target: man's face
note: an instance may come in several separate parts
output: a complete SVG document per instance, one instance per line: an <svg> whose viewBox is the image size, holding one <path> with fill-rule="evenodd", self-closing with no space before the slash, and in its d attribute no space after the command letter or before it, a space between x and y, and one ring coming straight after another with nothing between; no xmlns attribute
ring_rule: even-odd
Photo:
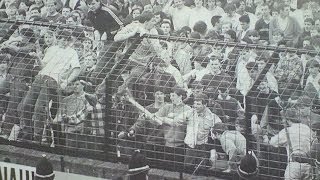
<svg viewBox="0 0 320 180"><path fill-rule="evenodd" d="M283 38L281 34L274 34L273 36L273 40L276 42L278 42L282 40Z"/></svg>
<svg viewBox="0 0 320 180"><path fill-rule="evenodd" d="M288 17L290 12L290 7L286 6L285 8L284 6L284 9L280 11L281 16L284 17Z"/></svg>
<svg viewBox="0 0 320 180"><path fill-rule="evenodd" d="M7 68L8 67L6 63L0 63L0 72L5 72Z"/></svg>
<svg viewBox="0 0 320 180"><path fill-rule="evenodd" d="M161 18L160 14L158 14L154 16L154 19L156 24L160 23L161 19Z"/></svg>
<svg viewBox="0 0 320 180"><path fill-rule="evenodd" d="M31 17L35 16L33 17L39 17L40 15L39 11L37 10L33 10L29 13L31 13Z"/></svg>
<svg viewBox="0 0 320 180"><path fill-rule="evenodd" d="M90 40L87 40L83 41L84 50L85 49L90 49L92 45L92 42Z"/></svg>
<svg viewBox="0 0 320 180"><path fill-rule="evenodd" d="M231 30L231 26L228 22L227 24L223 24L221 28L222 33L224 33L228 31L229 30Z"/></svg>
<svg viewBox="0 0 320 180"><path fill-rule="evenodd" d="M69 8L63 8L62 11L62 16L66 17L70 15L70 11L71 12Z"/></svg>
<svg viewBox="0 0 320 180"><path fill-rule="evenodd" d="M251 79L255 80L257 77L259 73L260 72L256 69L253 69L249 71L249 76L250 74Z"/></svg>
<svg viewBox="0 0 320 180"><path fill-rule="evenodd" d="M243 30L247 30L249 28L250 24L246 22L240 22L240 24Z"/></svg>
<svg viewBox="0 0 320 180"><path fill-rule="evenodd" d="M17 14L19 15L16 15L16 19L19 20L25 20L25 16L21 14Z"/></svg>
<svg viewBox="0 0 320 180"><path fill-rule="evenodd" d="M44 42L45 40L46 45L52 45L54 41L54 38L52 34L46 33L44 37Z"/></svg>
<svg viewBox="0 0 320 180"><path fill-rule="evenodd" d="M170 24L166 23L162 23L164 24L161 24L161 29L164 33L164 35L166 35L170 34L171 29Z"/></svg>
<svg viewBox="0 0 320 180"><path fill-rule="evenodd" d="M56 7L54 3L53 2L49 2L46 6L47 6L47 9L50 14L57 12L56 11Z"/></svg>
<svg viewBox="0 0 320 180"><path fill-rule="evenodd" d="M66 24L69 25L77 25L77 24L74 20L74 19L70 17L66 20Z"/></svg>
<svg viewBox="0 0 320 180"><path fill-rule="evenodd" d="M304 28L306 32L309 32L312 28L312 24L309 22L304 22Z"/></svg>
<svg viewBox="0 0 320 180"><path fill-rule="evenodd" d="M233 40L229 34L225 34L224 37L224 42L233 42Z"/></svg>
<svg viewBox="0 0 320 180"><path fill-rule="evenodd" d="M173 104L178 104L182 102L182 96L178 96L176 93L170 93L170 100L171 100Z"/></svg>
<svg viewBox="0 0 320 180"><path fill-rule="evenodd" d="M320 20L319 19L315 21L315 27L319 32L320 30Z"/></svg>
<svg viewBox="0 0 320 180"><path fill-rule="evenodd" d="M96 62L93 56L87 56L87 58L86 56L84 60L85 60L86 67L90 68L94 66L96 63Z"/></svg>
<svg viewBox="0 0 320 180"><path fill-rule="evenodd" d="M132 17L134 18L138 17L141 13L139 9L135 9L132 13Z"/></svg>
<svg viewBox="0 0 320 180"><path fill-rule="evenodd" d="M212 61L208 64L211 72L214 74L218 73L219 72L221 67L221 62L220 64L219 60L215 60L213 61Z"/></svg>
<svg viewBox="0 0 320 180"><path fill-rule="evenodd" d="M310 114L310 108L305 106L300 106L298 109L299 114L301 118L304 118L309 116Z"/></svg>
<svg viewBox="0 0 320 180"><path fill-rule="evenodd" d="M202 7L203 3L203 1L201 0L195 0L194 2L196 7Z"/></svg>
<svg viewBox="0 0 320 180"><path fill-rule="evenodd" d="M29 7L23 2L21 2L19 6L19 9L22 9L26 11L26 13Z"/></svg>
<svg viewBox="0 0 320 180"><path fill-rule="evenodd" d="M215 0L208 0L207 3L209 7L214 7L215 5Z"/></svg>
<svg viewBox="0 0 320 180"><path fill-rule="evenodd" d="M15 6L11 6L7 8L6 11L7 16L10 17L15 16L17 13L17 8L13 7Z"/></svg>
<svg viewBox="0 0 320 180"><path fill-rule="evenodd" d="M144 12L153 12L153 9L151 4L147 4L149 5L145 5L144 8Z"/></svg>
<svg viewBox="0 0 320 180"><path fill-rule="evenodd" d="M201 111L202 113L205 108L205 105L203 105L201 100L197 100L196 102L195 100L193 106L196 111L196 112L200 113Z"/></svg>
<svg viewBox="0 0 320 180"><path fill-rule="evenodd" d="M304 12L303 16L304 20L308 18L314 19L313 18L312 11L308 10Z"/></svg>
<svg viewBox="0 0 320 180"><path fill-rule="evenodd" d="M313 37L317 36L319 33L317 29L311 29L310 32L310 36Z"/></svg>
<svg viewBox="0 0 320 180"><path fill-rule="evenodd" d="M280 14L278 12L274 11L272 13L272 17L276 17Z"/></svg>
<svg viewBox="0 0 320 180"><path fill-rule="evenodd" d="M75 93L79 93L83 91L84 86L79 82L81 81L76 81L73 86L74 86L74 91Z"/></svg>
<svg viewBox="0 0 320 180"><path fill-rule="evenodd" d="M268 83L264 81L265 82L261 82L258 87L259 90L263 93L268 93L269 90Z"/></svg>
<svg viewBox="0 0 320 180"><path fill-rule="evenodd" d="M265 16L269 16L270 15L270 11L268 6L263 6L261 9L262 15Z"/></svg>
<svg viewBox="0 0 320 180"><path fill-rule="evenodd" d="M245 11L246 5L244 1L242 1L241 0L240 5L238 9L240 11Z"/></svg>
<svg viewBox="0 0 320 180"><path fill-rule="evenodd" d="M309 40L305 40L304 39L303 44L304 49L306 47L311 45L309 44L311 44Z"/></svg>
<svg viewBox="0 0 320 180"><path fill-rule="evenodd" d="M218 90L219 95L224 99L226 99L227 98L229 94L229 90L226 90L222 92L221 90Z"/></svg>
<svg viewBox="0 0 320 180"><path fill-rule="evenodd" d="M174 0L174 4L176 8L181 9L183 6L184 5L184 1L182 0Z"/></svg>
<svg viewBox="0 0 320 180"><path fill-rule="evenodd" d="M319 72L319 68L317 67L310 67L309 70L310 75L316 76Z"/></svg>
<svg viewBox="0 0 320 180"><path fill-rule="evenodd" d="M155 92L155 101L160 102L164 102L165 94L163 92L159 91Z"/></svg>
<svg viewBox="0 0 320 180"><path fill-rule="evenodd" d="M89 6L92 10L95 10L99 9L101 5L99 1L95 0L93 0Z"/></svg>
<svg viewBox="0 0 320 180"><path fill-rule="evenodd" d="M60 37L58 41L59 46L63 48L67 47L69 43L69 41L64 37Z"/></svg>

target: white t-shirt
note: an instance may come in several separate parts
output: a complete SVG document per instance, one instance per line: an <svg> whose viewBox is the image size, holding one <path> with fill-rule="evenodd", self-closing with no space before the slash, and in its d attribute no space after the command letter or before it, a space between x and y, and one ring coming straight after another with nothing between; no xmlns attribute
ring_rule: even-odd
<svg viewBox="0 0 320 180"><path fill-rule="evenodd" d="M202 8L195 8L191 9L190 13L189 22L189 26L192 30L194 26L198 21L202 21L206 23L207 27L211 24L211 17L212 19L211 13L204 7L200 7Z"/></svg>
<svg viewBox="0 0 320 180"><path fill-rule="evenodd" d="M171 7L164 13L168 13L172 18L173 24L176 31L181 29L181 28L185 26L189 26L189 20L191 9L189 7L185 6L180 9L174 8L175 7Z"/></svg>
<svg viewBox="0 0 320 180"><path fill-rule="evenodd" d="M69 77L71 70L78 67L80 68L80 64L77 52L73 49L69 47L65 48L66 49L61 48L58 46L53 46L48 48L46 52L42 61L44 63L44 67L39 73L39 75L46 75L51 77L57 81L59 83L61 79L65 80Z"/></svg>

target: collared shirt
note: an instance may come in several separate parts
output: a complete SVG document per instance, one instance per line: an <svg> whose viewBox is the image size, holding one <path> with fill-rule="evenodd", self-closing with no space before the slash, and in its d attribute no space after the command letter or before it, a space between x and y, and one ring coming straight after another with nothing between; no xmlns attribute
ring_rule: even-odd
<svg viewBox="0 0 320 180"><path fill-rule="evenodd" d="M291 143L293 153L297 152L298 154L299 152L308 153L310 150L311 142L312 138L312 134L313 134L311 130L307 125L300 123L294 123L289 127L287 129L288 133ZM282 129L278 134L274 136L270 139L269 144L276 147L284 145L288 146L287 147L288 156L290 155L289 152L289 147L287 138L286 131L285 129Z"/></svg>
<svg viewBox="0 0 320 180"><path fill-rule="evenodd" d="M197 145L201 145L207 143L208 139L208 135L211 127L213 127L215 123L222 122L220 118L216 115L211 112L209 108L205 108L203 112L199 113L197 112L193 109L188 112L187 113L187 127L186 136L184 141L189 147L194 148L196 144Z"/></svg>
<svg viewBox="0 0 320 180"><path fill-rule="evenodd" d="M164 135L166 142L165 141L166 146L172 147L176 147L184 144L185 132L186 131L187 113L185 113L191 110L191 109L192 108L187 105L183 104L177 105L171 104L169 104L165 105L161 108L159 110L156 114L156 116L161 117L173 118L174 117L180 117L180 119L184 121L171 124L164 124L163 127L164 131Z"/></svg>

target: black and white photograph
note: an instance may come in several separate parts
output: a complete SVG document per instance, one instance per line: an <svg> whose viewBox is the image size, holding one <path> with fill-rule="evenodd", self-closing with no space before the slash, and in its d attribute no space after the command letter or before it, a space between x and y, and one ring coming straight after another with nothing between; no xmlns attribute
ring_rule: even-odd
<svg viewBox="0 0 320 180"><path fill-rule="evenodd" d="M0 180L197 180L320 180L320 0L0 0Z"/></svg>

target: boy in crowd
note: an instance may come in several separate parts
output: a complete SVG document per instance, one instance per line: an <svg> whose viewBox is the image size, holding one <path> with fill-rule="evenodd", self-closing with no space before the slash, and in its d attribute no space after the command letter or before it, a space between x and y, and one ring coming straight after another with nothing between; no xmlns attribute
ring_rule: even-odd
<svg viewBox="0 0 320 180"><path fill-rule="evenodd" d="M56 1L54 0L48 0L45 4L46 8L47 6L46 13L42 18L48 20L50 22L58 22L58 21L62 15L61 14L57 12L56 5Z"/></svg>

